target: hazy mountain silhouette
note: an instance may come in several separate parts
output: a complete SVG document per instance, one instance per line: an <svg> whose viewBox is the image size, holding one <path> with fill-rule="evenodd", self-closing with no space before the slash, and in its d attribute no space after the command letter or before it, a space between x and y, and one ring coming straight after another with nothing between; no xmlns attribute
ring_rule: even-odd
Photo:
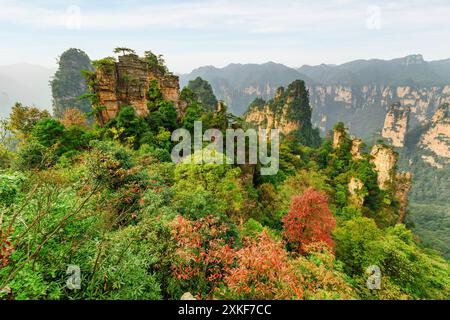
<svg viewBox="0 0 450 320"><path fill-rule="evenodd" d="M45 108L51 110L51 93L49 85L49 82L55 71L55 69L47 68L42 66L24 63L17 64L0 66L0 117L4 117L8 115L15 102L20 102L26 105L34 105L40 108Z"/></svg>

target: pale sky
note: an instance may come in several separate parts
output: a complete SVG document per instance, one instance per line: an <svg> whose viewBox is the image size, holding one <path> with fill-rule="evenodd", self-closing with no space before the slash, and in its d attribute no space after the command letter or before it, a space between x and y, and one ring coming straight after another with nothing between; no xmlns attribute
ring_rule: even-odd
<svg viewBox="0 0 450 320"><path fill-rule="evenodd" d="M341 63L352 60L376 58L387 59L418 53L424 54L425 60L450 59L450 0L399 0L395 1L379 0L317 0L313 1L293 0L212 0L138 1L51 0L23 1L0 0L0 65L24 62L54 67L58 56L66 49L73 47L83 49L93 60L110 55L114 47L123 46L134 48L141 55L146 49L164 55L170 69L175 72L184 73L203 65L222 67L230 63L263 63L269 61L279 62L292 67L298 67L304 64Z"/></svg>

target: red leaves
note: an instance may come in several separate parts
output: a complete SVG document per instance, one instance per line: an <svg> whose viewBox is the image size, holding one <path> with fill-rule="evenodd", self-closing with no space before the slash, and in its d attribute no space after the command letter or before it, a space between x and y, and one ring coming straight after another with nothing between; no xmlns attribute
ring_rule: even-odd
<svg viewBox="0 0 450 320"><path fill-rule="evenodd" d="M235 251L225 239L229 230L227 226L221 223L218 218L210 216L194 221L188 220L179 215L174 221L172 225L172 234L178 245L177 256L181 262L173 265L174 276L178 279L187 280L191 280L197 282L207 281L212 290L227 273L234 262L235 256ZM232 243L232 238L227 240Z"/></svg>
<svg viewBox="0 0 450 320"><path fill-rule="evenodd" d="M290 243L297 247L299 251L304 250L305 246L314 242L325 242L328 246L333 247L333 241L331 237L331 232L335 227L336 221L328 206L327 198L324 194L313 189L309 189L301 196L296 196L292 198L289 213L283 219L284 231L284 235Z"/></svg>
<svg viewBox="0 0 450 320"><path fill-rule="evenodd" d="M0 268L7 266L9 262L9 258L12 253L13 253L14 249L11 243L0 233Z"/></svg>
<svg viewBox="0 0 450 320"><path fill-rule="evenodd" d="M274 240L264 231L258 238L245 238L244 247L236 253L237 261L237 266L231 270L224 280L227 287L225 292L219 293L225 296L225 298L252 299L301 299L303 295L302 280L300 276L296 276L292 269L288 254L281 243Z"/></svg>
<svg viewBox="0 0 450 320"><path fill-rule="evenodd" d="M213 293L218 296L230 299L303 299L307 293L310 297L312 289L308 289L304 276L299 270L298 263L294 263L282 242L275 240L264 231L256 238L248 238L244 239L242 248L238 250L231 247L232 241L229 237L229 228L212 215L193 222L178 215L172 225L172 234L177 243L177 252L178 262L173 264L173 272L175 277L180 280L188 281L191 290L197 290L196 294L209 296ZM306 254L319 245L324 245L332 247L331 231L335 226L335 220L328 207L326 195L309 188L304 195L293 198L290 210L283 220L285 230L284 234L291 244L295 245Z"/></svg>

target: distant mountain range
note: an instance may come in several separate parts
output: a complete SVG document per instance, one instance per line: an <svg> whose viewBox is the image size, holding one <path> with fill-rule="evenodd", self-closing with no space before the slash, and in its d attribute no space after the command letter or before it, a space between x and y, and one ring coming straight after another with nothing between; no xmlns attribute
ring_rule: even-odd
<svg viewBox="0 0 450 320"><path fill-rule="evenodd" d="M411 55L407 57L390 60L381 60L377 59L367 60L358 60L338 65L303 66L297 70L320 84L359 85L373 84L396 85L420 85L425 86L445 84L450 83L450 59L428 62L424 60L422 55Z"/></svg>
<svg viewBox="0 0 450 320"><path fill-rule="evenodd" d="M188 81L199 76L210 82L217 97L225 101L231 111L241 116L247 109L249 104L257 97L271 99L279 86L286 86L296 79L305 80L310 92L310 98L313 109L313 122L324 132L332 127L336 122L343 121L350 127L350 133L366 138L371 136L382 127L386 113L392 103L398 102L411 108L413 113L410 119L412 127L430 117L439 105L450 100L450 59L426 62L421 55L412 55L391 60L358 60L339 65L303 66L297 69L270 62L265 64L232 64L221 69L210 66L202 67L181 76L181 84L186 85Z"/></svg>
<svg viewBox="0 0 450 320"><path fill-rule="evenodd" d="M305 80L310 92L314 124L324 131L329 129L336 121L343 121L349 124L351 132L364 137L371 134L378 128L382 127L384 117L390 105L395 102L401 102L415 109L411 118L412 124L417 123L422 118L431 116L440 103L447 99L446 85L450 84L450 59L426 62L421 55L411 55L406 57L390 60L358 60L338 65L303 66L297 69L273 62L262 64L231 64L223 68L208 66L201 67L180 76L181 87L187 85L188 81L199 76L210 82L217 97L225 101L231 112L240 115L246 111L250 103L257 97L265 99L273 98L278 87L287 85L297 79ZM49 81L56 70L29 64L17 64L9 66L0 66L0 116L6 116L13 104L17 101L42 108L52 109Z"/></svg>
<svg viewBox="0 0 450 320"><path fill-rule="evenodd" d="M246 111L247 107L255 97L261 97L265 99L272 98L276 89L281 86L285 86L298 79L302 79L310 83L314 82L306 74L302 74L297 70L288 67L284 65L272 62L262 64L231 64L221 69L211 66L206 66L195 69L189 74L180 75L180 83L182 87L187 85L188 81L200 77L208 81L212 86L216 95L219 99L224 100L228 106L230 111L239 115Z"/></svg>
<svg viewBox="0 0 450 320"><path fill-rule="evenodd" d="M21 102L26 105L34 105L42 109L51 109L51 91L49 85L50 78L55 74L55 69L48 68L37 65L23 63L5 66L0 66L0 117L4 117L8 115L15 102Z"/></svg>

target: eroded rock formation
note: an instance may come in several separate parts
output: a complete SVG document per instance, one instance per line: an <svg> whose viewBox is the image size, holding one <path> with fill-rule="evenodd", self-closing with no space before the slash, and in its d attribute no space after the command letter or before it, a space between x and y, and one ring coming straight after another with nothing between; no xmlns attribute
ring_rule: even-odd
<svg viewBox="0 0 450 320"><path fill-rule="evenodd" d="M341 128L334 128L333 133L333 148L337 148L341 146L347 134L347 132L345 129Z"/></svg>
<svg viewBox="0 0 450 320"><path fill-rule="evenodd" d="M357 160L362 158L361 153L361 147L362 143L363 143L361 139L356 138L352 140L351 149L352 158L353 160Z"/></svg>
<svg viewBox="0 0 450 320"><path fill-rule="evenodd" d="M391 186L394 181L395 173L395 168L397 161L397 156L395 152L388 146L380 144L376 144L372 149L371 154L373 157L372 161L378 174L378 184L381 190L387 190Z"/></svg>
<svg viewBox="0 0 450 320"><path fill-rule="evenodd" d="M408 129L410 111L409 107L403 106L399 103L394 103L386 115L384 125L382 131L382 137L388 139L391 144L395 147L404 147L405 143L405 139Z"/></svg>
<svg viewBox="0 0 450 320"><path fill-rule="evenodd" d="M395 187L396 191L395 195L399 203L398 213L399 213L398 223L403 223L407 212L408 204L408 195L411 189L411 180L412 176L410 172L402 172L396 174L395 181Z"/></svg>
<svg viewBox="0 0 450 320"><path fill-rule="evenodd" d="M275 128L280 130L282 134L287 135L299 129L303 126L307 126L311 127L311 108L309 104L309 99L307 90L303 81L298 80L289 85L287 89L281 87L276 90L275 98L266 102L261 100L261 104L251 105L244 117L247 122L252 123L262 128L271 129Z"/></svg>
<svg viewBox="0 0 450 320"><path fill-rule="evenodd" d="M409 117L409 122L411 126L426 123L427 119L434 111L439 106L446 102L450 102L450 85L442 86L430 86L426 87L402 86L364 85L359 86L319 85L313 85L309 87L311 103L313 110L313 123L320 128L324 132L332 127L337 121L342 121L349 125L351 133L360 136L366 137L383 126L386 113L392 104L398 102L405 108L410 110Z"/></svg>
<svg viewBox="0 0 450 320"><path fill-rule="evenodd" d="M138 116L144 116L148 115L147 104L148 100L149 83L152 79L157 81L164 99L171 101L180 114L185 109L185 102L180 101L180 90L178 77L169 73L163 73L158 68L150 68L146 60L134 54L128 54L119 57L117 61L97 69L95 76L95 93L98 97L100 105L106 107L101 112L101 117L104 123L115 117L123 106L133 106Z"/></svg>
<svg viewBox="0 0 450 320"><path fill-rule="evenodd" d="M430 154L422 155L422 159L429 164L440 169L446 165L450 164L450 109L449 104L445 104L437 109L432 119L428 130L422 135L418 146Z"/></svg>
<svg viewBox="0 0 450 320"><path fill-rule="evenodd" d="M353 177L350 180L348 187L349 193L350 194L349 201L351 205L357 208L361 208L363 206L364 202L364 196L361 192L364 186L364 184L360 179Z"/></svg>
<svg viewBox="0 0 450 320"><path fill-rule="evenodd" d="M289 106L286 104L279 112L275 112L266 105L263 110L253 109L244 117L247 122L255 123L259 126L269 129L276 128L280 130L280 132L286 135L300 128L300 121L295 121L289 120L287 117Z"/></svg>

